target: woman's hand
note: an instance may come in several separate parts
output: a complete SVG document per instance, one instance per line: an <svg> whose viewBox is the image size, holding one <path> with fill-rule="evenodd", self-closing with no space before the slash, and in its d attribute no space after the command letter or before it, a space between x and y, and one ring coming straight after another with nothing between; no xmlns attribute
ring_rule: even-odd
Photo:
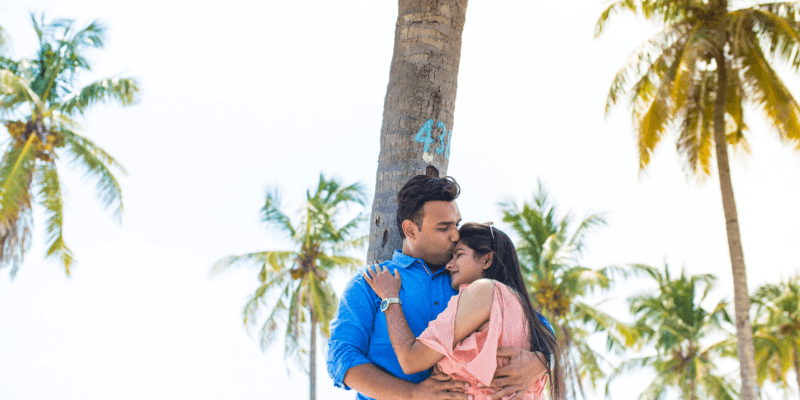
<svg viewBox="0 0 800 400"><path fill-rule="evenodd" d="M363 274L365 280L379 297L382 299L394 297L399 297L399 293L401 286L401 278L399 273L396 268L393 275L387 267L375 264L367 268L368 269Z"/></svg>

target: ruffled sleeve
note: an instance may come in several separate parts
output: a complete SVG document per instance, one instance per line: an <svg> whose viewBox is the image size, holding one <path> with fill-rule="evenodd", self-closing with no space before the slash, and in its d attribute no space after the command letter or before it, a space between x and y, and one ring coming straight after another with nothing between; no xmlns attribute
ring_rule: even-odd
<svg viewBox="0 0 800 400"><path fill-rule="evenodd" d="M451 298L446 309L435 319L417 339L432 349L442 354L450 363L444 363L447 368L443 371L449 374L456 373L460 375L468 374L489 387L497 366L497 349L500 343L503 325L504 303L500 297L500 284L495 283L494 296L490 313L489 324L487 329L472 334L453 347L454 335L454 327L460 294ZM466 285L462 285L461 292Z"/></svg>

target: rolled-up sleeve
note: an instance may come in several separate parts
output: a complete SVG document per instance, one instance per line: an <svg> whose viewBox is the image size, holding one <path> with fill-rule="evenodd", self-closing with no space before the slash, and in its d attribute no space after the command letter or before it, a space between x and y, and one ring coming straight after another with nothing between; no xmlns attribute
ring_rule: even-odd
<svg viewBox="0 0 800 400"><path fill-rule="evenodd" d="M366 357L368 350L377 308L378 298L359 273L347 285L342 296L334 318L331 324L331 337L328 343L327 370L336 387L350 389L344 383L344 378L348 369L362 364L373 363Z"/></svg>

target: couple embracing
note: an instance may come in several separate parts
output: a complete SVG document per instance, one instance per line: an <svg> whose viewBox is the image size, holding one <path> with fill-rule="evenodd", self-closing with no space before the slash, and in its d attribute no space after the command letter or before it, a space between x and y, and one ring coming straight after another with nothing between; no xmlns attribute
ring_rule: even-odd
<svg viewBox="0 0 800 400"><path fill-rule="evenodd" d="M403 248L394 252L392 259L368 268L347 284L331 327L327 366L334 385L358 391L357 399L457 399L462 400L539 399L549 378L551 399L563 398L563 375L560 351L550 323L534 309L525 286L515 248L508 236L490 224L468 223L459 228L461 217L455 202L461 189L451 177L439 178L418 175L408 181L398 194L397 225L403 239Z"/></svg>

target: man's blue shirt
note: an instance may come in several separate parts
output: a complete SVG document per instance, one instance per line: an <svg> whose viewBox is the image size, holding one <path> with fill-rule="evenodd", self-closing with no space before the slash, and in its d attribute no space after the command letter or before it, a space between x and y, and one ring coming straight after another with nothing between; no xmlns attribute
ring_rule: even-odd
<svg viewBox="0 0 800 400"><path fill-rule="evenodd" d="M369 286L360 272L347 285L342 296L334 319L331 324L331 337L328 343L328 355L327 368L335 386L349 389L343 382L347 369L370 362L397 377L416 383L423 382L429 375L429 370L410 375L403 373L391 344L387 328L385 316L379 309L381 300ZM404 314L414 335L419 336L425 329L430 321L434 320L446 307L450 298L458 292L451 288L451 278L446 270L431 271L424 261L405 255L396 249L392 259L380 264L392 271L397 269L402 279L402 285L399 296L402 302ZM370 399L359 393L356 399Z"/></svg>
<svg viewBox="0 0 800 400"><path fill-rule="evenodd" d="M429 370L410 375L405 374L400 366L390 341L385 316L380 310L381 300L364 279L361 270L347 285L342 296L335 316L330 326L331 337L328 344L327 370L336 387L341 387L350 390L343 382L347 370L358 365L372 363L394 376L416 383L423 382L429 375ZM397 269L402 279L400 297L404 314L413 334L418 337L425 329L446 307L450 299L459 292L451 288L450 274L443 268L437 271L431 271L424 261L405 255L396 249L391 260L381 263L391 271ZM540 320L552 331L553 329L545 318L537 313ZM358 392L356 399L361 400L372 399Z"/></svg>

